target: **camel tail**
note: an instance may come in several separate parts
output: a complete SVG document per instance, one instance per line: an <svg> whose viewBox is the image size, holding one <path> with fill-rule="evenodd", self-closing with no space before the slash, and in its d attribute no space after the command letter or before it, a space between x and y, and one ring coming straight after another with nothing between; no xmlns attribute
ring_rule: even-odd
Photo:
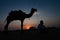
<svg viewBox="0 0 60 40"><path fill-rule="evenodd" d="M7 20L6 18L4 21L4 24Z"/></svg>
<svg viewBox="0 0 60 40"><path fill-rule="evenodd" d="M7 21L8 17L8 15L4 22L5 23Z"/></svg>
<svg viewBox="0 0 60 40"><path fill-rule="evenodd" d="M4 20L4 24L6 21L7 20Z"/></svg>

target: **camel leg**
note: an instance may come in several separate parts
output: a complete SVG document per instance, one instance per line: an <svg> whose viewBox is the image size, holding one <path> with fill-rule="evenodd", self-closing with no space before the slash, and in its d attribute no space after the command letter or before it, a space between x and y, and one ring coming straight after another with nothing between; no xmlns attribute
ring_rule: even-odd
<svg viewBox="0 0 60 40"><path fill-rule="evenodd" d="M6 24L4 30L8 30L8 27L10 22L6 22L8 23Z"/></svg>
<svg viewBox="0 0 60 40"><path fill-rule="evenodd" d="M23 21L21 21L21 30L23 30Z"/></svg>
<svg viewBox="0 0 60 40"><path fill-rule="evenodd" d="M21 37L22 37L24 33L23 28L23 24L24 20L22 20L21 23Z"/></svg>

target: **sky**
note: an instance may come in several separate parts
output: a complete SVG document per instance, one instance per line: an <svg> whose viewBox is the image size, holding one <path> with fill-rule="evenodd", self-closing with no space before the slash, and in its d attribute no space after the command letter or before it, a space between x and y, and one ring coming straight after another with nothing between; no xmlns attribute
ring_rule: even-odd
<svg viewBox="0 0 60 40"><path fill-rule="evenodd" d="M27 28L25 26L27 25L31 27L34 26L35 27L39 24L40 20L43 20L44 21L44 25L47 27L48 26L52 27L50 26L56 26L56 27L60 26L60 0L0 0L0 30L4 29L4 25L7 23L4 23L4 21L8 15L11 10L21 10L28 14L29 14L29 13L31 9L32 8L36 8L37 10L37 12L30 18L26 18L24 22L24 28ZM9 31L11 29L20 29L21 22L19 20L15 20L17 21L14 21L9 24L9 29L8 27Z"/></svg>

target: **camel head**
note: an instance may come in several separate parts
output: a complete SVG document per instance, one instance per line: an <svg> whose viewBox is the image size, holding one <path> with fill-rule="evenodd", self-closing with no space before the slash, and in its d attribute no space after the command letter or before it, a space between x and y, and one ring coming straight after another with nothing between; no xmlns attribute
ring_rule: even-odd
<svg viewBox="0 0 60 40"><path fill-rule="evenodd" d="M35 13L33 12L37 12L37 9L33 8L32 7L31 12Z"/></svg>

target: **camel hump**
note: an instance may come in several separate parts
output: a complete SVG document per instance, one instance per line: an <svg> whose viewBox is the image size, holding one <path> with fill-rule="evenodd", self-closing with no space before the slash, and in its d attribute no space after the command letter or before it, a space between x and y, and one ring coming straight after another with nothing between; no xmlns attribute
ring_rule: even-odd
<svg viewBox="0 0 60 40"><path fill-rule="evenodd" d="M25 13L21 10L17 11L16 9L15 11L11 11L9 14L9 16L18 15L22 13Z"/></svg>
<svg viewBox="0 0 60 40"><path fill-rule="evenodd" d="M14 15L19 12L17 11L12 11L9 13L9 17L10 16Z"/></svg>

